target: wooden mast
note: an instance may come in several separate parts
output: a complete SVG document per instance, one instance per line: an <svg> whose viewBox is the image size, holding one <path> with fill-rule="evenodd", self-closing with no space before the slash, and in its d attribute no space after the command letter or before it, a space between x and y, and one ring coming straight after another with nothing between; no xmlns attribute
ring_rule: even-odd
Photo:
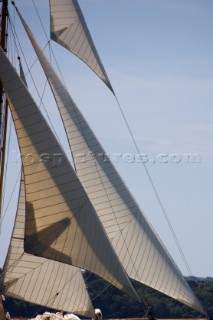
<svg viewBox="0 0 213 320"><path fill-rule="evenodd" d="M4 165L5 153L6 139L7 117L8 110L6 99L4 96L3 89L1 82L0 83L0 149L0 202L0 215L1 213L2 193L3 187ZM7 31L6 33L7 25L7 10L8 0L2 0L1 3L1 25L0 44L2 48L6 51L7 51ZM1 291L0 294L0 318L1 320L5 320L5 313L2 300Z"/></svg>
<svg viewBox="0 0 213 320"><path fill-rule="evenodd" d="M0 201L0 215L1 213L3 184L4 172L5 153L6 145L7 118L8 112L8 108L6 99L4 95L3 88L1 82L0 83L0 149ZM0 44L2 48L3 48L6 53L7 49L7 12L8 0L1 0L2 4L1 11L1 33Z"/></svg>

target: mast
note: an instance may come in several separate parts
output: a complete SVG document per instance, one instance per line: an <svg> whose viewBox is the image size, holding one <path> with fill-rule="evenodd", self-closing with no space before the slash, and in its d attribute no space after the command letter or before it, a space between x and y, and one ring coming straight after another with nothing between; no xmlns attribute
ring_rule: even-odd
<svg viewBox="0 0 213 320"><path fill-rule="evenodd" d="M1 214L2 198L3 183L4 173L5 152L6 146L6 140L7 120L8 108L6 99L3 90L2 84L0 81L0 212ZM7 51L7 12L8 0L2 0L1 13L1 28L0 32L1 32L0 44L4 51Z"/></svg>
<svg viewBox="0 0 213 320"><path fill-rule="evenodd" d="M7 105L5 96L3 92L3 87L1 81L0 82L0 214L1 216L2 195L3 183L4 169L5 151L6 141L7 113L8 113L7 109ZM0 45L6 52L7 44L7 35L6 31L7 27L7 10L8 0L2 0L1 8L0 27L1 25L0 34ZM1 291L0 293L0 319L5 320L5 314L2 300Z"/></svg>

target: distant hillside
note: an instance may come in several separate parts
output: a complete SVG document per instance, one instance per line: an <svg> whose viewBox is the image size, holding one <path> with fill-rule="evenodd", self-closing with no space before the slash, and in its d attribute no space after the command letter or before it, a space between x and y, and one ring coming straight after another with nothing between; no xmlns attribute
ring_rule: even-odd
<svg viewBox="0 0 213 320"><path fill-rule="evenodd" d="M95 308L99 308L103 311L104 318L125 318L129 317L133 318L138 317L143 317L145 314L145 304L151 304L153 308L155 318L189 318L202 317L204 316L188 307L164 295L137 282L133 281L134 286L136 289L143 302L142 304L139 303L123 294L118 290L94 275L87 272L85 274L85 278L92 301ZM186 279L206 310L213 315L213 278L209 277L204 279L203 278L189 277ZM44 308L11 298L7 298L5 304L5 308L8 309L13 317L27 317L31 318L50 309Z"/></svg>
<svg viewBox="0 0 213 320"><path fill-rule="evenodd" d="M184 277L188 280L187 281L193 280L191 281L206 281L213 282L213 277L205 277L207 278L197 277L192 276L188 277Z"/></svg>
<svg viewBox="0 0 213 320"><path fill-rule="evenodd" d="M88 288L91 298L94 299L94 306L101 308L106 319L107 318L114 317L114 318L137 317L143 317L145 313L144 304L140 304L123 294L115 288L103 283L104 282L93 275L90 275L88 282ZM180 303L150 288L135 281L132 281L139 295L144 303L152 305L155 317L160 318L186 318L203 317L203 315ZM194 277L185 278L208 313L213 314L213 278L202 279ZM108 287L101 296L97 296L99 291L103 290L104 285Z"/></svg>

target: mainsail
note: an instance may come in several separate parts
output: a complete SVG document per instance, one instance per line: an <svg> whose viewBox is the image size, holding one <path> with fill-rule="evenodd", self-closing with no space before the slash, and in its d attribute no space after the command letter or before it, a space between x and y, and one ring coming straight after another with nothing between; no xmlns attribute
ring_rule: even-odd
<svg viewBox="0 0 213 320"><path fill-rule="evenodd" d="M88 294L84 280L81 273L80 269L65 264L28 254L24 252L25 209L25 188L23 179L22 178L20 189L17 213L8 253L3 270L3 275L0 287L5 295L54 309L77 313L83 316L90 317L93 315L93 307Z"/></svg>
<svg viewBox="0 0 213 320"><path fill-rule="evenodd" d="M51 29L51 39L59 43L78 57L90 67L110 89L114 94L114 92L107 75L99 56L92 39L89 31L86 24L83 14L77 0L50 0Z"/></svg>
<svg viewBox="0 0 213 320"><path fill-rule="evenodd" d="M77 170L78 175L106 231L117 254L125 269L130 277L166 294L171 297L183 303L204 313L203 307L195 296L176 265L171 257L144 216L134 199L110 161L110 159L106 159L106 153L100 144L84 118L62 83L42 52L22 17L21 19L30 39L44 70L58 105L64 124Z"/></svg>
<svg viewBox="0 0 213 320"><path fill-rule="evenodd" d="M2 49L0 49L0 78L8 99L17 135L22 157L26 194L25 252L72 265L88 270L96 274L133 297L138 298L108 239L95 211L64 152L28 91L25 85L15 71Z"/></svg>

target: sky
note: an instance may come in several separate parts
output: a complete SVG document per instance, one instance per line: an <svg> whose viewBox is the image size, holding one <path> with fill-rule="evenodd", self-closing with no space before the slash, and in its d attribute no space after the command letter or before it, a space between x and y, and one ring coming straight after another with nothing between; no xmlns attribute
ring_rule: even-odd
<svg viewBox="0 0 213 320"><path fill-rule="evenodd" d="M213 2L208 0L78 0L100 56L143 159L140 160L127 127L113 95L91 70L80 61L56 44L52 44L59 65L69 91L107 152L148 219L167 248L184 275L189 274L144 168L145 164L181 248L190 268L192 275L202 277L213 276L212 232L213 220L213 198L211 192L213 188L213 151L212 147L213 135L213 45L212 41L213 27ZM9 154L7 187L5 195L1 241L6 252L14 211L15 198L10 185L16 181L20 168L20 163L15 138L11 138L12 144ZM46 41L42 28L37 27L38 20L31 1L17 0L16 4L36 35L45 46ZM52 108L53 100L48 94L46 101L58 134L66 151L68 149L56 110ZM17 32L24 47L24 56L30 55L29 65L33 64L35 58L16 17ZM48 36L49 30L48 0L36 3ZM37 85L42 90L45 80L39 78ZM27 80L31 81L28 73ZM0 261L3 265L2 255Z"/></svg>

